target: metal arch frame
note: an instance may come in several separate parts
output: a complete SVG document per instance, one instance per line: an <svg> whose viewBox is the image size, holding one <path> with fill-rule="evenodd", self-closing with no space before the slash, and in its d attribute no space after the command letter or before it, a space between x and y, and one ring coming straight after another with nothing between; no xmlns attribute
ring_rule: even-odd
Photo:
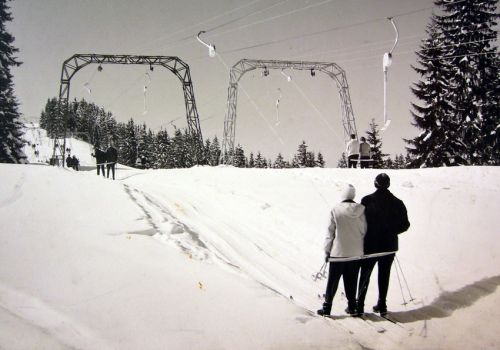
<svg viewBox="0 0 500 350"><path fill-rule="evenodd" d="M82 68L90 64L137 64L153 66L162 66L166 68L177 76L181 82L184 94L188 127L188 131L196 141L197 162L201 160L203 146L203 142L198 113L196 106L193 87L191 79L190 68L186 63L177 57L173 56L154 56L132 55L80 54L76 54L65 60L62 67L59 94L59 102L60 110L63 114L64 126L64 135L54 135L54 144L53 157L55 162L57 148L59 148L62 159L63 167L65 158L67 127L67 117L69 105L70 83L73 76ZM58 136L63 136L64 140L63 145L57 145Z"/></svg>
<svg viewBox="0 0 500 350"><path fill-rule="evenodd" d="M338 88L342 106L342 121L346 143L351 134L357 134L354 116L345 71L335 63L276 60L264 60L242 59L233 66L230 71L230 80L228 90L227 112L224 123L224 130L221 156L223 157L223 162L231 162L234 155L234 150L235 130L237 110L238 83L245 73L257 69L262 69L266 70L275 69L280 69L308 70L312 72L322 72L329 76L335 81Z"/></svg>

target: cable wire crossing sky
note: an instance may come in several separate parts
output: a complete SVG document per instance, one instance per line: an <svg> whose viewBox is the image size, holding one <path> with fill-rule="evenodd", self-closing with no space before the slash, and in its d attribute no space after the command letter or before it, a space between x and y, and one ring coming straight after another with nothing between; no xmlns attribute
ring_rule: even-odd
<svg viewBox="0 0 500 350"><path fill-rule="evenodd" d="M63 61L77 53L155 55L178 57L189 65L204 138L222 137L227 108L230 67L242 59L273 60L301 60L337 63L345 72L358 133L361 137L369 128L369 124L373 119L381 128L390 121L390 126L383 134L383 152L391 154L405 153L403 138L413 138L417 132L410 122L411 85L417 78L410 66L416 63L415 52L419 50L433 7L433 0L382 0L378 2L329 0L232 1L226 0L184 2L152 0L141 2L110 0L103 3L97 0L81 1L50 0L42 2L32 1L17 1L10 3L14 21L9 24L23 65L13 71L16 91L25 120L38 120L48 98L57 97ZM280 152L286 159L292 157L303 140L307 142L310 151L321 152L329 166L335 166L344 149L341 102L338 87L325 76L292 69L271 72L265 77L259 69L245 75L239 83L243 88L238 101L238 129L235 140L249 153L259 151L272 159ZM101 71L90 65L78 72L72 80L71 99L85 99L109 110L119 122L134 119L154 130L186 127L184 97L178 80L167 71L128 66L107 66ZM392 61L389 71L380 69L383 58L393 44L390 54ZM394 30L387 18L397 25L398 33L395 45Z"/></svg>

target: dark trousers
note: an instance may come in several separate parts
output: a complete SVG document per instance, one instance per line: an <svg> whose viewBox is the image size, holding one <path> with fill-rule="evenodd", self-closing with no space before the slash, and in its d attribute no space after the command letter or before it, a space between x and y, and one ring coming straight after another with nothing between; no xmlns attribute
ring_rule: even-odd
<svg viewBox="0 0 500 350"><path fill-rule="evenodd" d="M358 307L363 309L371 274L376 263L378 263L378 291L379 289L378 305L386 306L386 300L389 284L391 267L396 254L391 254L389 255L368 259L361 261L361 268L358 291Z"/></svg>
<svg viewBox="0 0 500 350"><path fill-rule="evenodd" d="M102 165L97 165L97 175L100 175L100 169L102 172L103 178L105 175L105 169L104 164L100 164Z"/></svg>
<svg viewBox="0 0 500 350"><path fill-rule="evenodd" d="M327 311L330 312L333 299L336 293L341 275L343 278L345 294L348 300L348 308L354 308L356 304L356 287L359 270L359 261L348 261L346 262L330 262L328 280L326 289L325 300L323 308Z"/></svg>
<svg viewBox="0 0 500 350"><path fill-rule="evenodd" d="M353 155L348 156L348 168L356 168L357 164L357 159L358 161L359 155L357 154Z"/></svg>
<svg viewBox="0 0 500 350"><path fill-rule="evenodd" d="M360 165L362 169L364 168L368 168L369 166L369 164L370 156L361 156L360 159Z"/></svg>
<svg viewBox="0 0 500 350"><path fill-rule="evenodd" d="M112 171L112 177L114 181L115 177L115 164L117 163L109 163L111 164L107 164L107 178L109 178L110 170Z"/></svg>

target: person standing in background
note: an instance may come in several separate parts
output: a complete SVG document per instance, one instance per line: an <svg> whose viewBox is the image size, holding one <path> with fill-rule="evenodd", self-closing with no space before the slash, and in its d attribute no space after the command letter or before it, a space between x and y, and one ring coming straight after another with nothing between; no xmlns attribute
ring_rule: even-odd
<svg viewBox="0 0 500 350"><path fill-rule="evenodd" d="M346 149L348 165L348 168L356 168L357 164L357 160L359 159L359 142L355 134L351 134L351 139L347 144Z"/></svg>

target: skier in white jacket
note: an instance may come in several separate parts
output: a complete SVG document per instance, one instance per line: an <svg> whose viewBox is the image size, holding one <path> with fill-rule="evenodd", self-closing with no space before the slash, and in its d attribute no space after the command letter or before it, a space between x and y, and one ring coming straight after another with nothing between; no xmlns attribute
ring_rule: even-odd
<svg viewBox="0 0 500 350"><path fill-rule="evenodd" d="M331 212L331 221L329 225L324 247L325 253L325 261L328 262L330 258L340 258L357 257L363 255L363 243L367 228L364 206L355 202L354 203L355 189L350 183L341 193L341 202L334 207ZM346 312L354 316L356 315L356 289L359 270L359 260L345 261L336 261L333 259L330 263L328 280L326 289L325 300L322 308L316 312L320 315L330 315L332 304L341 276L343 276L345 294L348 300L348 305Z"/></svg>

